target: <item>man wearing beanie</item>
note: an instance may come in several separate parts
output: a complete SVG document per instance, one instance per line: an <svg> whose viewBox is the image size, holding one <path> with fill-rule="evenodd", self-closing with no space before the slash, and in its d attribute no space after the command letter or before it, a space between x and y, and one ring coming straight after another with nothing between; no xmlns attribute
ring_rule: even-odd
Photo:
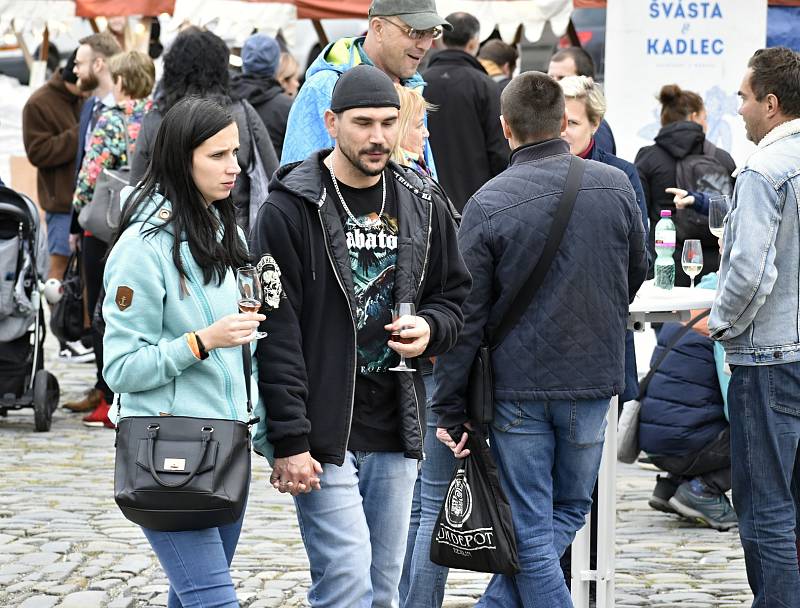
<svg viewBox="0 0 800 608"><path fill-rule="evenodd" d="M281 50L277 41L272 37L262 34L254 34L245 41L241 51L241 56L243 63L241 75L236 75L231 82L231 94L236 99L246 99L253 106L266 126L278 158L281 156L289 113L292 103L292 98L285 94L275 77L280 61Z"/></svg>
<svg viewBox="0 0 800 608"><path fill-rule="evenodd" d="M74 191L75 153L78 146L78 123L82 102L76 76L73 72L75 56L73 51L64 69L55 71L49 81L32 94L23 108L22 123L23 141L28 159L38 169L37 182L38 203L46 213L49 252L50 256L50 277L62 279L70 252L68 243L72 196Z"/></svg>
<svg viewBox="0 0 800 608"><path fill-rule="evenodd" d="M359 64L375 65L393 80L422 93L425 83L417 71L420 62L436 38L440 38L443 29L451 29L451 25L436 13L435 0L373 0L369 12L369 27L366 36L341 39L327 46L306 72L306 79L291 109L281 161L281 165L304 160L315 150L332 146L333 142L321 118L330 103L332 91L339 75ZM429 145L426 142L425 161L436 177L435 166Z"/></svg>
<svg viewBox="0 0 800 608"><path fill-rule="evenodd" d="M273 487L293 495L311 568L312 584L308 597L311 607L373 606L389 608L398 605L398 590L410 516L411 500L423 443L425 391L419 369L420 359L441 354L452 346L463 323L461 305L470 290L470 279L459 253L446 202L419 175L388 160L397 138L399 98L389 77L375 67L360 65L345 72L338 80L323 119L335 147L314 152L306 160L279 168L271 184L268 201L261 209L251 235L253 252L264 283L276 285L265 304L267 338L258 344L259 389L266 405L267 438L274 447ZM393 307L412 302L416 309L393 321ZM403 354L410 371L396 371Z"/></svg>

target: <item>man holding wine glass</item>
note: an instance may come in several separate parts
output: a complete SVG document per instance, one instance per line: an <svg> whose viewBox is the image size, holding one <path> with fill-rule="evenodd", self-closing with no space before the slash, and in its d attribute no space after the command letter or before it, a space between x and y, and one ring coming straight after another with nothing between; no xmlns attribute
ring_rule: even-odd
<svg viewBox="0 0 800 608"><path fill-rule="evenodd" d="M463 323L461 305L470 290L470 279L460 254L446 202L415 173L388 161L397 139L399 98L390 78L373 66L359 65L345 72L338 80L323 120L336 148L318 151L303 162L287 165L277 172L251 235L258 273L265 290L262 311L268 317L261 327L270 334L258 344L259 387L266 406L268 435L276 456L270 482L277 490L293 494L311 568L312 584L308 599L312 606L396 606L418 463L422 457L425 393L415 357L443 354L454 344Z"/></svg>
<svg viewBox="0 0 800 608"><path fill-rule="evenodd" d="M797 457L800 440L800 243L800 172L800 55L786 47L759 49L749 61L739 92L740 108L748 138L758 146L737 173L733 204L724 226L723 249L717 295L708 323L711 338L722 343L732 372L728 392L730 414L733 504L739 518L739 528L754 608L797 605L800 586L796 540L800 493L800 461Z"/></svg>

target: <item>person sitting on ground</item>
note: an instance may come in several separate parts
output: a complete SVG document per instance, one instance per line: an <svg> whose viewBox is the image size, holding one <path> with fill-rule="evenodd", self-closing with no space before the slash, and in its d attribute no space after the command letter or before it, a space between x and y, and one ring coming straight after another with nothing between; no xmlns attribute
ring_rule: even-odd
<svg viewBox="0 0 800 608"><path fill-rule="evenodd" d="M731 486L730 428L726 419L727 385L729 379L719 362L724 353L715 351L715 345L708 336L707 319L699 322L678 341L663 359L646 388L642 401L639 429L639 447L649 456L653 464L668 473L667 477L658 476L656 486L648 502L653 509L686 517L718 530L727 530L737 525L736 514L726 495ZM658 345L653 354L651 366L661 357L663 350L674 338L682 326L677 323L665 323L658 334ZM717 274L704 276L699 288L716 289Z"/></svg>

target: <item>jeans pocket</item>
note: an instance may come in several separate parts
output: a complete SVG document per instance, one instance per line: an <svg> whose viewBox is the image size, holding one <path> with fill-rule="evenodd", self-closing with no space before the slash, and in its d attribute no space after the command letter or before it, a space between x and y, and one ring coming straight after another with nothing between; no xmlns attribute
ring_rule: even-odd
<svg viewBox="0 0 800 608"><path fill-rule="evenodd" d="M609 405L609 400L593 400L591 401L571 401L570 406L570 429L569 434L570 442L578 446L590 447L604 441L607 422L606 417Z"/></svg>
<svg viewBox="0 0 800 608"><path fill-rule="evenodd" d="M492 422L492 426L499 431L505 432L520 425L522 421L522 409L520 401L495 400L494 413Z"/></svg>
<svg viewBox="0 0 800 608"><path fill-rule="evenodd" d="M785 364L768 366L769 392L769 405L775 411L794 416L800 417L800 364L791 363Z"/></svg>

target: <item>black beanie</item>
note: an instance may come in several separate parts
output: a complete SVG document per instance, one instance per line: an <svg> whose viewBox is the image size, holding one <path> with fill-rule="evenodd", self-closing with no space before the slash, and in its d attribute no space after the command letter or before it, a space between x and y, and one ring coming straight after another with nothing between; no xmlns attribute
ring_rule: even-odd
<svg viewBox="0 0 800 608"><path fill-rule="evenodd" d="M400 108L399 97L392 81L387 75L378 68L365 64L361 64L350 69L340 76L333 90L330 109L337 114L353 108L367 108L390 107Z"/></svg>
<svg viewBox="0 0 800 608"><path fill-rule="evenodd" d="M73 70L75 65L75 61L77 50L76 48L69 57L66 64L62 69L62 79L66 82L73 84L77 83L78 79L77 75L74 74Z"/></svg>

